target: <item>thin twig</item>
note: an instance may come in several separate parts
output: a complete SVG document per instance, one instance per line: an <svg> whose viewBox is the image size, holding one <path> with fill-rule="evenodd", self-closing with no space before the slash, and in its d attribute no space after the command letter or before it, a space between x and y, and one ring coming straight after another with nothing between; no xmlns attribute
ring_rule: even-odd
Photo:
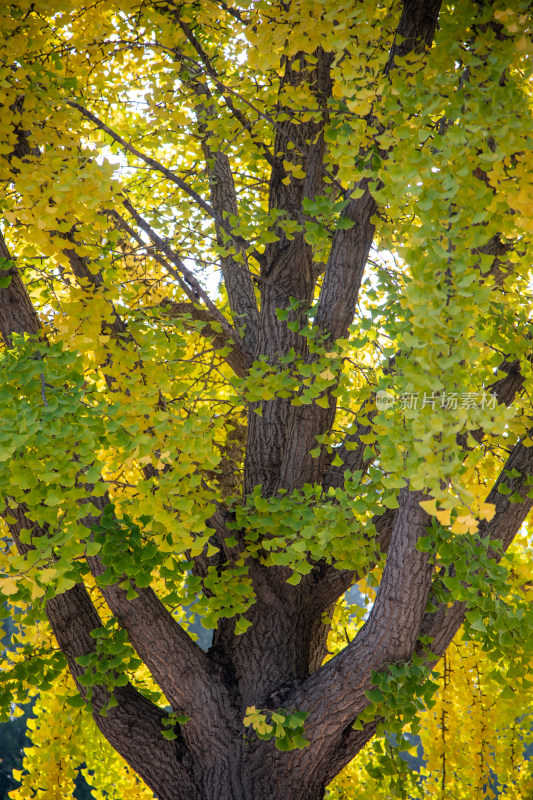
<svg viewBox="0 0 533 800"><path fill-rule="evenodd" d="M238 333L216 306L196 278L193 272L187 268L183 262L166 241L159 236L142 216L138 213L129 200L125 199L123 205L131 215L137 224L148 236L154 245L169 259L162 261L162 265L177 281L187 294L193 303L197 303L201 299L211 313L214 322L218 322L224 332L232 342L234 347L244 356L244 349L242 341ZM128 223L114 210L112 214L122 227L129 228ZM185 281L188 287L184 285Z"/></svg>
<svg viewBox="0 0 533 800"><path fill-rule="evenodd" d="M47 401L45 389L46 386L45 381L45 377L44 373L40 373L41 385L41 395L43 402L44 405L47 406L49 405Z"/></svg>
<svg viewBox="0 0 533 800"><path fill-rule="evenodd" d="M233 233L232 228L226 219L221 216L191 187L181 178L172 171L153 158L143 153L127 142L117 133L90 111L75 101L68 100L67 104L78 111L101 130L110 136L128 152L143 161L148 165L162 174L169 180L174 183L196 202L200 208L214 220L231 238L238 246L247 250L260 264L263 260L263 256L251 247L250 243L241 237Z"/></svg>

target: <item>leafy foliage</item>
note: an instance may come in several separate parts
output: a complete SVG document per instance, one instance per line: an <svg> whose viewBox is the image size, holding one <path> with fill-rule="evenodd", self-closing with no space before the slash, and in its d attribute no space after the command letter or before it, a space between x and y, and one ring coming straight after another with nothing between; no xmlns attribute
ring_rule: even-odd
<svg viewBox="0 0 533 800"><path fill-rule="evenodd" d="M330 791L333 798L344 796L346 780L357 780L360 794L489 791L496 775L510 798L529 786L529 766L514 780L511 768L528 740L526 702L531 666L530 543L522 528L533 503L531 301L533 153L531 134L532 26L527 1L453 3L242 0L238 5L217 0L108 1L18 0L0 10L0 179L2 186L0 240L0 510L6 545L0 554L0 590L17 628L0 673L0 718L39 693L31 737L16 798L70 796L80 764L97 797L175 797L208 797L205 739L231 752L217 767L261 776L262 792L274 791L274 775L283 775L293 795L314 798L377 731L366 778L357 763ZM470 729L482 753L474 776L445 742L452 727L458 740ZM413 776L397 754L407 744L402 732L422 736L427 772ZM492 738L481 725L487 692L499 692ZM354 582L368 595L369 609L348 608L341 598ZM193 642L197 621L215 634L207 656ZM441 667L441 659L461 624L463 631ZM508 693L521 697L518 712Z"/></svg>
<svg viewBox="0 0 533 800"><path fill-rule="evenodd" d="M304 724L308 713L279 708L274 712L263 713L252 706L247 709L243 724L247 727L251 726L259 738L266 741L274 738L277 748L282 751L305 748L309 743L304 736Z"/></svg>

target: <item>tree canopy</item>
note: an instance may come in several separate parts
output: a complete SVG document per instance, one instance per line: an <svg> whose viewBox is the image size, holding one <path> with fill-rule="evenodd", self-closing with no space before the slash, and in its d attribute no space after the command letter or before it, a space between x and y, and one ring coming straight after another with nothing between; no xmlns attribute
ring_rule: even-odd
<svg viewBox="0 0 533 800"><path fill-rule="evenodd" d="M515 768L530 734L524 699L531 685L531 551L526 520L533 503L531 268L533 248L532 10L530 1L348 0L154 0L17 0L0 8L0 209L0 501L5 547L0 556L0 589L19 631L4 659L0 704L4 717L39 689L33 736L48 745L29 750L17 798L64 796L79 764L86 762L99 797L157 797L161 800L321 800L329 783L362 751L368 778L341 776L329 794L339 798L354 778L369 796L417 789L394 752L407 746L401 732L421 730L431 774L418 787L439 796L489 790L498 752L506 752L499 780L513 798L528 787L528 770ZM477 776L461 781L459 752L446 761L446 732L475 731L482 744ZM479 725L490 713L486 692L495 693L498 724L486 738ZM195 642L194 619L214 633L207 653ZM49 770L49 785L33 791L30 777ZM344 597L357 584L366 606ZM460 697L478 698L467 714ZM67 761L53 756L70 741Z"/></svg>

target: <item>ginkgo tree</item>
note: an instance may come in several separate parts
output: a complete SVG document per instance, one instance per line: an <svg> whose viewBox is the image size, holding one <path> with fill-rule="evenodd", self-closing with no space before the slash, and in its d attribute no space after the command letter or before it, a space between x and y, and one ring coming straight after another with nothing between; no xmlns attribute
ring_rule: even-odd
<svg viewBox="0 0 533 800"><path fill-rule="evenodd" d="M509 550L533 504L531 297L533 159L531 97L532 5L525 1L354 0L229 0L13 1L0 9L0 82L1 278L0 488L5 539L0 587L20 630L3 666L1 698L4 714L39 688L43 722L70 704L64 720L94 763L94 727L128 764L121 791L168 800L320 800L330 782L376 734L402 743L402 726L414 728L419 710L434 703L435 670L461 625L467 641L503 664L500 679L524 694L530 685L532 611L528 602L527 536ZM204 653L187 629L195 618L214 631L212 647ZM366 610L336 605L354 583L369 598ZM63 796L57 768L43 796ZM33 796L24 781L18 797ZM102 793L111 791L101 768ZM354 629L343 641L337 627Z"/></svg>

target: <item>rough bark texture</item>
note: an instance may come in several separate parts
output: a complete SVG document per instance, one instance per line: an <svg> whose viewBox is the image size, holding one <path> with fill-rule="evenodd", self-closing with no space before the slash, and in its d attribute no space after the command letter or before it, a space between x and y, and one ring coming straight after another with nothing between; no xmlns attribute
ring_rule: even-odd
<svg viewBox="0 0 533 800"><path fill-rule="evenodd" d="M40 328L39 318L32 305L29 295L18 270L13 265L8 271L2 271L4 275L11 277L11 283L6 287L0 288L0 333L6 346L11 347L13 342L12 337L14 333L20 334L29 333L36 334ZM12 259L4 240L0 233L0 257L7 259Z"/></svg>
<svg viewBox="0 0 533 800"><path fill-rule="evenodd" d="M202 653L151 589L140 589L132 600L118 584L102 588L103 597L175 711L190 717L173 742L162 737L164 712L141 696L130 684L115 691L118 704L105 718L97 712L110 700L106 687L94 687L93 708L96 722L107 739L148 784L160 800L321 800L327 784L375 733L376 722L368 723L363 731L353 731L353 722L368 704L365 693L371 686L371 672L412 658L421 634L433 636L432 652L442 655L464 619L464 604L443 605L430 614L425 613L433 576L430 559L415 546L431 520L421 506L422 494L405 488L399 493L397 510L389 509L375 519L378 549L388 555L373 611L355 639L341 653L323 666L328 628L323 616L354 581L355 575L317 562L298 587L287 584L288 569L248 563L256 600L247 615L252 624L245 635L235 636L233 621L220 621L210 651ZM217 349L232 345L227 361L238 375L244 375L252 360L262 354L274 366L292 350L311 362L307 340L278 319L276 312L295 298L302 304L289 319L302 321L315 293L317 267L302 232L290 240L280 231L279 241L268 245L261 260L259 308L247 260L223 259L222 267L233 321L229 322L195 287L184 263L126 200L124 206L139 229L151 239L155 259L184 286L191 302L163 304L168 316L185 316L203 323L202 333ZM259 484L265 497L318 482L326 490L342 486L344 470L367 470L363 437L371 427L362 423L339 450L342 467L330 467L325 447L318 458L309 457L318 436L332 428L337 401L330 393L326 409L314 404L297 407L281 397L265 403L260 417L251 403L243 484L244 496ZM270 206L298 221L304 199L318 195L324 173L324 125L327 119L333 56L319 47L310 66L304 53L283 63L280 87L309 83L322 118L306 123L280 122L273 151L267 158L270 168ZM337 230L323 277L315 324L330 342L345 336L354 314L374 234L375 201L365 179L360 198L350 200L343 213L354 225L347 230ZM231 216L239 213L230 161L223 152L213 152L205 135L203 149L211 182L210 203L194 195L175 174L128 144L91 113L75 102L70 105L190 196L215 222L217 236L244 245L231 231ZM76 659L95 650L91 631L101 623L86 587L80 584L48 601L45 612L75 680L83 672ZM494 486L486 500L496 503L497 515L479 531L508 547L533 504L524 482L533 474L533 449L517 444L505 467L520 471L512 487L524 500L513 504ZM273 743L261 741L242 726L247 706L275 710L280 707L306 710L308 747L288 753L277 751ZM431 46L436 29L441 0L405 0L397 34L385 72L395 68L395 59ZM0 289L0 332L7 348L13 346L13 333L39 335L40 323L17 266L11 267L11 285ZM500 402L509 404L524 383L516 362L503 364L508 375L492 387ZM8 526L21 554L32 548L20 542L20 529L31 527L33 538L48 534L29 521L23 505L9 511ZM74 278L91 284L87 292L103 283L69 245L69 235L65 250ZM229 562L238 547L226 547L228 515L218 510L209 523ZM219 80L210 58L187 25L178 21L214 83ZM115 209L108 212L132 242L146 243ZM286 183L285 159L301 165L307 177ZM212 113L212 98L199 83L204 105L198 108L200 124ZM128 336L126 324L118 316L109 326L114 334ZM104 571L98 557L87 559L94 577ZM20 158L30 151L21 132L17 147ZM204 574L208 558L197 558L197 574ZM0 256L10 258L4 239L0 238ZM100 510L108 500L104 498L92 499ZM234 110L237 120L247 129L242 113ZM495 246L494 257L506 254ZM473 434L480 442L483 430Z"/></svg>

